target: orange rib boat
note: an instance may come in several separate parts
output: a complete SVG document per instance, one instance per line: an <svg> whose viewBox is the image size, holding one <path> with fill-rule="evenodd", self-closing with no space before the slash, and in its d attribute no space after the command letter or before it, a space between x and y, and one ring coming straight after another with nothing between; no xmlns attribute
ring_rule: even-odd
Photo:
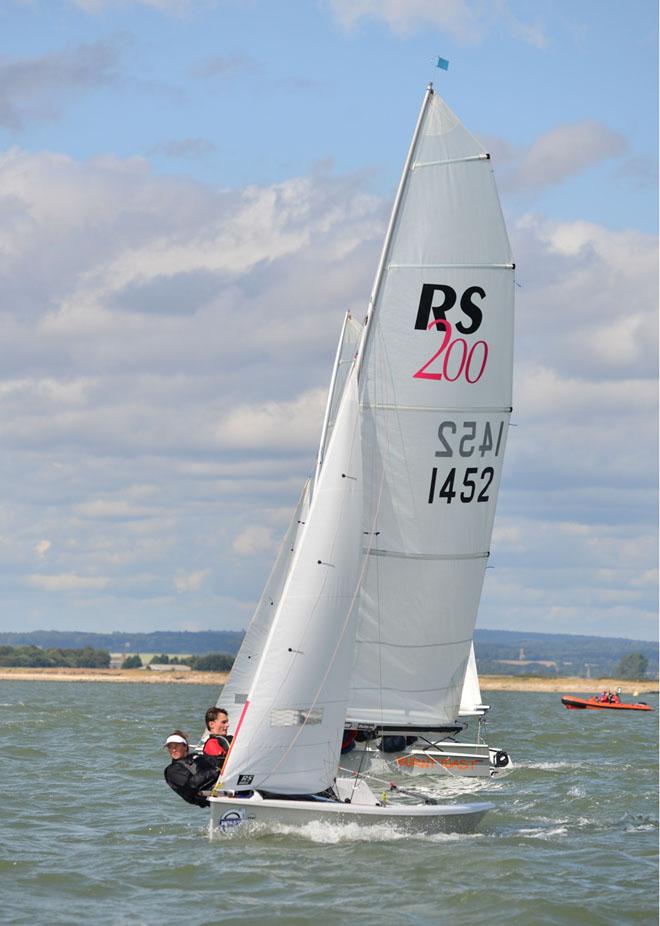
<svg viewBox="0 0 660 926"><path fill-rule="evenodd" d="M586 699L570 696L561 696L561 703L569 710L581 710L585 709L598 710L616 710L639 711L651 711L654 709L642 702L630 703L602 701L596 696Z"/></svg>

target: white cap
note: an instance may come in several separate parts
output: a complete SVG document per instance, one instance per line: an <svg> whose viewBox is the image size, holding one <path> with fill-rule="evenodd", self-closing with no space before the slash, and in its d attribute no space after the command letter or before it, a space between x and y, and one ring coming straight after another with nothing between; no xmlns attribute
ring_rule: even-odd
<svg viewBox="0 0 660 926"><path fill-rule="evenodd" d="M187 740L183 737L177 734L174 734L169 736L166 740L164 745L165 747L173 743L183 744L188 745Z"/></svg>

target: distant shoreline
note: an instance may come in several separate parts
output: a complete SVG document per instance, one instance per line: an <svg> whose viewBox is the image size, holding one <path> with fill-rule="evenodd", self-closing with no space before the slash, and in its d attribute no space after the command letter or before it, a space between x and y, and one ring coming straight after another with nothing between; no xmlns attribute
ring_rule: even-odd
<svg viewBox="0 0 660 926"><path fill-rule="evenodd" d="M64 667L44 668L0 667L0 681L9 680L36 681L67 681L151 684L197 684L224 685L228 677L227 672L212 672L178 671L156 672L145 669L126 669L68 668Z"/></svg>
<svg viewBox="0 0 660 926"><path fill-rule="evenodd" d="M225 684L229 673L184 671L154 672L144 669L94 669L1 667L0 672L0 681L64 681L151 684L190 684L218 686ZM614 690L619 686L626 695L636 692L640 694L657 693L660 687L658 680L633 681L609 678L589 679L570 677L546 678L484 675L480 677L482 691L506 691L572 693L591 693L605 689Z"/></svg>

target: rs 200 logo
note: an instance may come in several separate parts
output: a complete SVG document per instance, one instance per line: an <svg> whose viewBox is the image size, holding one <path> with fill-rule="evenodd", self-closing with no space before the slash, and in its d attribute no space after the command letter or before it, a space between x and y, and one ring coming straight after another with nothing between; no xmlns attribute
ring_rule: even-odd
<svg viewBox="0 0 660 926"><path fill-rule="evenodd" d="M414 328L420 330L430 330L436 328L444 332L442 345L412 377L421 379L442 380L453 382L463 378L470 384L478 382L485 370L488 358L488 344L483 338L476 341L469 347L464 337L452 338L452 323L446 319L446 313L453 309L457 301L457 293L451 286L427 283L423 284ZM468 323L462 319L455 323L456 330L462 334L471 334L477 331L483 319L482 309L474 302L475 298L484 299L486 295L485 290L478 286L470 286L461 295L459 306ZM444 297L439 305L433 304L437 291Z"/></svg>

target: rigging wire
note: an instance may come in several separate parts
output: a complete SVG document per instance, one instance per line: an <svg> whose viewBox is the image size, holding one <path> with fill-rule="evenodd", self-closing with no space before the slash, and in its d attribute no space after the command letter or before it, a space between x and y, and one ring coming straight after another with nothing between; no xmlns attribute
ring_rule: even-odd
<svg viewBox="0 0 660 926"><path fill-rule="evenodd" d="M423 798L425 803L432 804L438 804L439 800L426 792L415 790L403 789L395 783L372 775L364 774L362 777L379 784L387 785L390 791L397 791L398 793L416 798ZM358 772L339 766L339 770L353 776L357 776Z"/></svg>

